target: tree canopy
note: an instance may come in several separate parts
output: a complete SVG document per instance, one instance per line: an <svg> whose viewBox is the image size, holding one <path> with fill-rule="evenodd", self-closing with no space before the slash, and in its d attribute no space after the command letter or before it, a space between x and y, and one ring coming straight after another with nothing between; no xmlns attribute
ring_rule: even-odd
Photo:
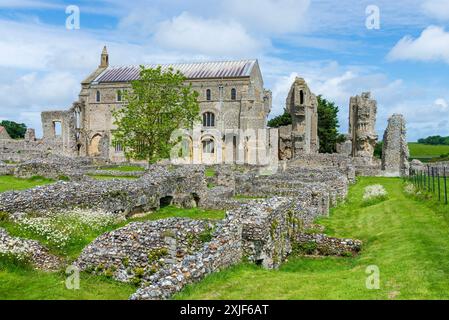
<svg viewBox="0 0 449 320"><path fill-rule="evenodd" d="M339 126L338 116L339 108L335 103L327 100L320 95L317 97L318 103L318 133L320 148L320 153L332 153L336 152L336 147L337 143L345 141L344 135L339 134L338 130Z"/></svg>
<svg viewBox="0 0 449 320"><path fill-rule="evenodd" d="M426 138L420 139L419 138L418 143L422 144L435 145L449 145L449 137L443 137L438 135L436 136L430 136Z"/></svg>
<svg viewBox="0 0 449 320"><path fill-rule="evenodd" d="M191 129L195 121L199 120L199 105L197 101L198 93L192 90L191 85L185 85L185 77L178 71L171 69L164 71L160 67L153 69L141 66L140 79L131 82L132 90L123 92L125 103L123 107L113 112L116 128L113 134L113 143L121 145L127 158L138 160L145 160L152 164L162 159L169 158L171 149L179 142L171 139L172 133L178 129Z"/></svg>
<svg viewBox="0 0 449 320"><path fill-rule="evenodd" d="M9 135L12 139L23 139L25 136L25 132L26 134L27 127L24 123L20 123L20 124L13 121L4 120L0 122L0 126L3 126L6 130Z"/></svg>
<svg viewBox="0 0 449 320"><path fill-rule="evenodd" d="M285 110L284 109L284 113L268 121L268 126L272 128L279 128L279 127L292 124L292 118L290 114Z"/></svg>

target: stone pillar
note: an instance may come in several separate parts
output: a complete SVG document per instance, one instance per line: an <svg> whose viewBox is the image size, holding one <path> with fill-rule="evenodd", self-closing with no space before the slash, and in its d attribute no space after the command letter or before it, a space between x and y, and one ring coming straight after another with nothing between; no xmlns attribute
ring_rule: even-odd
<svg viewBox="0 0 449 320"><path fill-rule="evenodd" d="M375 146L377 142L378 137L375 130L377 111L377 104L376 100L372 99L369 92L365 92L358 96L352 97L350 98L349 121L349 137L352 142L352 150L351 155L354 157L360 157L372 160Z"/></svg>
<svg viewBox="0 0 449 320"><path fill-rule="evenodd" d="M387 176L407 176L409 173L409 151L406 136L406 123L402 114L395 114L389 118L387 128L385 131L383 139L382 164L382 168Z"/></svg>

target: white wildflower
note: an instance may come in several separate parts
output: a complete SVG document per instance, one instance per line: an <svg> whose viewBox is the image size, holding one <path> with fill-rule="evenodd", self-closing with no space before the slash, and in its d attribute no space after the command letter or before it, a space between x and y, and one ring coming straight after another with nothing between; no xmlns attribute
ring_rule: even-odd
<svg viewBox="0 0 449 320"><path fill-rule="evenodd" d="M364 191L364 193L363 200L366 201L379 198L383 198L387 196L388 195L386 189L381 185L378 184L376 185L367 186Z"/></svg>

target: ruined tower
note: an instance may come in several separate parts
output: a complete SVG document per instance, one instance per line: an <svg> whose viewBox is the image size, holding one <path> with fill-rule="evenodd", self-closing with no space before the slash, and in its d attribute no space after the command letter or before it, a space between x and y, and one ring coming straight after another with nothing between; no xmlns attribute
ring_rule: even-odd
<svg viewBox="0 0 449 320"><path fill-rule="evenodd" d="M375 147L378 137L375 130L377 110L377 100L371 99L371 95L368 91L358 96L352 97L350 98L349 117L349 138L352 142L352 150L351 155L354 157L359 157L368 159L372 159Z"/></svg>
<svg viewBox="0 0 449 320"><path fill-rule="evenodd" d="M389 118L387 128L385 131L383 139L382 164L382 170L384 170L388 176L408 176L409 172L409 151L406 136L406 123L402 114L395 114Z"/></svg>
<svg viewBox="0 0 449 320"><path fill-rule="evenodd" d="M318 132L318 104L316 96L312 93L304 79L297 77L291 87L286 102L286 109L292 117L292 129L291 133L292 145L292 156L294 157L303 154L317 153L319 149Z"/></svg>

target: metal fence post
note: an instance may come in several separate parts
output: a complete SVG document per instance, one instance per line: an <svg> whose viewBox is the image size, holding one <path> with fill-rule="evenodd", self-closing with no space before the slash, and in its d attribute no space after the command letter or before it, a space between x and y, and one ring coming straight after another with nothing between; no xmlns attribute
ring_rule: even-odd
<svg viewBox="0 0 449 320"><path fill-rule="evenodd" d="M440 188L440 181L439 168L436 168L437 173L438 193L438 201L441 201Z"/></svg>
<svg viewBox="0 0 449 320"><path fill-rule="evenodd" d="M445 201L446 206L448 203L447 193L446 180L446 169L444 166L443 170L444 180L444 187Z"/></svg>

